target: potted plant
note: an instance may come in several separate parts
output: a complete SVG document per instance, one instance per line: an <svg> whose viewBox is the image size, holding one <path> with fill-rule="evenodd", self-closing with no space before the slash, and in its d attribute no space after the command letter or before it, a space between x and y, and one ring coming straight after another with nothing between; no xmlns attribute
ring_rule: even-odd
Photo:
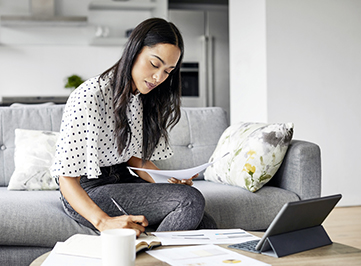
<svg viewBox="0 0 361 266"><path fill-rule="evenodd" d="M66 81L65 88L69 88L73 91L75 89L85 81L79 76L77 75L73 75L68 77L67 76Z"/></svg>

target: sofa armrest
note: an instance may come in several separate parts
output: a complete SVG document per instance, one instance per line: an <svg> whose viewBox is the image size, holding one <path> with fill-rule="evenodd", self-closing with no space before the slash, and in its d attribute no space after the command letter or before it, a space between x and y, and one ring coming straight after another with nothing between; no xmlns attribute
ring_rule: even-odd
<svg viewBox="0 0 361 266"><path fill-rule="evenodd" d="M311 198L320 197L321 193L321 154L319 146L313 143L299 140L292 140L281 166L275 175L267 185L279 187L294 192L299 196L301 200Z"/></svg>

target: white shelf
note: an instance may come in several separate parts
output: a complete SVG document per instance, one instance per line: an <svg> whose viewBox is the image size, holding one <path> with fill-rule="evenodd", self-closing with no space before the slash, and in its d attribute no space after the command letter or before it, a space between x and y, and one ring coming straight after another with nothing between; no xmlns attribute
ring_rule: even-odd
<svg viewBox="0 0 361 266"><path fill-rule="evenodd" d="M120 46L125 45L125 44L128 40L128 38L112 37L107 37L105 38L94 38L90 41L90 45L97 46Z"/></svg>
<svg viewBox="0 0 361 266"><path fill-rule="evenodd" d="M15 27L19 26L24 27L24 26L28 27L37 26L35 27L41 26L39 27L46 26L87 26L87 17L78 16L70 17L63 16L47 17L20 16L8 16L4 15L0 17L1 25L4 26Z"/></svg>
<svg viewBox="0 0 361 266"><path fill-rule="evenodd" d="M152 10L156 8L157 7L157 3L156 2L144 1L123 1L99 0L95 0L97 1L92 1L89 6L90 11L91 10Z"/></svg>

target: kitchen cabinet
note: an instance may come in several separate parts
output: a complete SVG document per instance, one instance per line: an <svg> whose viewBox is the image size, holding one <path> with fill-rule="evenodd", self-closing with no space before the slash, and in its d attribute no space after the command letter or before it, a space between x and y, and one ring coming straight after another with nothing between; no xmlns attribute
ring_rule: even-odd
<svg viewBox="0 0 361 266"><path fill-rule="evenodd" d="M123 1L101 0L91 1L89 5L89 23L96 27L96 36L92 37L90 43L92 45L98 45L102 46L113 45L124 45L127 40L126 32L132 29L141 22L151 17L159 17L167 19L168 9L168 0L137 0Z"/></svg>
<svg viewBox="0 0 361 266"><path fill-rule="evenodd" d="M28 3L19 3L16 9L14 8L11 0L6 0L2 5L0 25L0 43L6 45L84 45L107 46L123 46L127 40L126 35L126 31L132 29L142 21L151 17L161 17L167 19L168 11L168 0L134 0L124 1L102 0L86 0L80 1L66 0L58 1L50 0L48 1L57 4L53 6L54 10L51 15L41 16L32 13L32 8L28 7Z"/></svg>

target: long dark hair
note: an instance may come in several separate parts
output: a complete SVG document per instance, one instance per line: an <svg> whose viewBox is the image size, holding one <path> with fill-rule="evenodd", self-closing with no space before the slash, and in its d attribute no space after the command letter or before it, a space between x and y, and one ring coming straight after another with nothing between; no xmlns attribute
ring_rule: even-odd
<svg viewBox="0 0 361 266"><path fill-rule="evenodd" d="M115 130L115 134L117 141L117 146L119 154L129 146L131 140L130 127L127 121L126 111L132 91L132 80L131 71L136 58L144 46L152 47L157 44L163 43L172 44L180 48L181 54L176 66L166 80L146 95L140 95L143 105L143 140L142 157L143 163L150 159L161 137L164 137L168 144L168 129L177 124L180 118L180 101L181 91L180 68L184 51L183 39L177 27L172 23L160 18L151 18L140 23L132 32L125 46L123 54L119 61L112 67L99 76L104 79L108 75L112 76L113 86L113 103L116 123Z"/></svg>

